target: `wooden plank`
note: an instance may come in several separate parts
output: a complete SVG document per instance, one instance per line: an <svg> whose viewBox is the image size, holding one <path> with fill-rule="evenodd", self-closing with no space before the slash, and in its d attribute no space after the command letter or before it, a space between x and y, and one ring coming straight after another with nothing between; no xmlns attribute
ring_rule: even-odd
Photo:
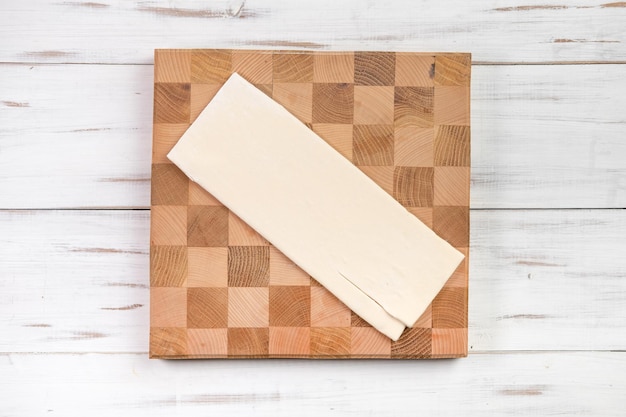
<svg viewBox="0 0 626 417"><path fill-rule="evenodd" d="M623 110L626 106L626 96L614 93L626 90L625 65L587 65L583 66L477 66L473 68L472 126L473 130L471 206L475 208L574 208L587 207L605 208L626 207L626 142L622 139L626 126ZM149 207L150 152L152 111L152 68L148 66L94 66L0 65L0 137L2 141L0 156L0 208L127 207Z"/></svg>
<svg viewBox="0 0 626 417"><path fill-rule="evenodd" d="M552 353L486 354L450 361L403 361L382 363L378 361L303 361L283 360L259 361L178 361L149 360L145 355L33 355L13 354L0 356L1 413L17 417L52 413L69 416L110 416L112 412L137 416L249 415L252 409L255 416L317 416L326 414L414 416L416 409L425 415L450 416L475 416L488 414L519 416L536 415L623 416L626 385L626 352Z"/></svg>
<svg viewBox="0 0 626 417"><path fill-rule="evenodd" d="M626 127L626 96L615 91L626 91L625 66L621 65L592 66L503 66L477 67L474 72L472 119L473 130L471 208L626 208L626 143L622 138Z"/></svg>
<svg viewBox="0 0 626 417"><path fill-rule="evenodd" d="M3 211L0 215L0 284L0 327L12 335L0 340L0 351L145 351L148 345L149 299L149 254L149 211L61 211Z"/></svg>
<svg viewBox="0 0 626 417"><path fill-rule="evenodd" d="M602 349L626 349L626 335L622 328L626 323L626 259L623 255L626 251L626 210L544 210L486 211L480 210L471 212L470 307L470 345L481 350ZM601 328L603 334L595 333Z"/></svg>
<svg viewBox="0 0 626 417"><path fill-rule="evenodd" d="M0 140L0 208L131 207L148 205L150 189L150 154L152 109L152 66L22 66L0 65Z"/></svg>
<svg viewBox="0 0 626 417"><path fill-rule="evenodd" d="M622 210L582 210L488 211L480 210L471 212L471 244L469 326L470 352L547 349L570 350L624 350L626 343L626 299L625 258L626 212ZM0 329L0 352L147 352L149 320L148 307L148 251L149 217L147 211L4 211L0 212Z"/></svg>
<svg viewBox="0 0 626 417"><path fill-rule="evenodd" d="M458 0L436 7L407 0L400 0L393 3L321 0L292 1L286 0L260 0L250 1L220 0L207 3L201 0L160 0L148 2L116 0L51 2L44 0L31 0L15 3L4 1L0 7L2 22L0 29L0 62L107 63L152 63L152 49L189 47L240 48L302 48L348 50L368 49L473 52L475 61L496 62L553 62L592 61L613 62L626 60L626 33L623 29L626 10L623 2L568 1L548 0L533 4L523 0L476 2Z"/></svg>

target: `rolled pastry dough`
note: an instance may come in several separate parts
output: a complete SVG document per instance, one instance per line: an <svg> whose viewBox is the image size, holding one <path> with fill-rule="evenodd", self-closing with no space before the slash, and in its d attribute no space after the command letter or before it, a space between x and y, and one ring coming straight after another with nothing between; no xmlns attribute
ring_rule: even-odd
<svg viewBox="0 0 626 417"><path fill-rule="evenodd" d="M169 153L168 158L193 180L213 195L366 321L393 340L397 340L406 326L412 326L427 307L462 260L463 255L438 236L364 174L285 109L237 74L233 74Z"/></svg>

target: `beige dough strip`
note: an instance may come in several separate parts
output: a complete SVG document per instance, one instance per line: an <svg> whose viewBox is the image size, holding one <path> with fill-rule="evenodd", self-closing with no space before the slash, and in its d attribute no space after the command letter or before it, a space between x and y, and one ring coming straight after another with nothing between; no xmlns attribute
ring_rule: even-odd
<svg viewBox="0 0 626 417"><path fill-rule="evenodd" d="M439 237L364 174L285 109L237 74L233 74L169 153L168 158L193 180L213 195L366 321L393 340L397 340L405 327L413 325L439 291L463 258L462 254Z"/></svg>

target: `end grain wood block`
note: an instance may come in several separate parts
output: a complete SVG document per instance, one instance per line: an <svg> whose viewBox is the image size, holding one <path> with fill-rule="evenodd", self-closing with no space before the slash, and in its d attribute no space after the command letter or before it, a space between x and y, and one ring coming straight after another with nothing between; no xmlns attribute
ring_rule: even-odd
<svg viewBox="0 0 626 417"><path fill-rule="evenodd" d="M229 212L225 207L215 206L187 206L187 242L189 246L200 247L212 246L213 247L227 246L229 234Z"/></svg>
<svg viewBox="0 0 626 417"><path fill-rule="evenodd" d="M314 64L313 71L313 82L318 83L353 83L355 75L354 72L354 66L355 62L354 53L346 52L321 52L313 55Z"/></svg>
<svg viewBox="0 0 626 417"><path fill-rule="evenodd" d="M182 123L178 124L168 123L155 123L153 129L153 144L152 153L153 163L158 164L171 164L171 163L166 156L187 129L190 123Z"/></svg>
<svg viewBox="0 0 626 417"><path fill-rule="evenodd" d="M150 256L150 282L151 288L160 287L180 287L184 285L187 277L188 264L187 263L187 252L188 248L185 246L163 246L151 245ZM155 231L158 233L158 229Z"/></svg>
<svg viewBox="0 0 626 417"><path fill-rule="evenodd" d="M470 86L471 59L468 54L442 54L435 57L434 72L433 70L434 80L436 85L463 86Z"/></svg>
<svg viewBox="0 0 626 417"><path fill-rule="evenodd" d="M269 288L265 287L253 287L249 288L235 287L228 288L228 328L238 327L261 328L267 328L269 325Z"/></svg>
<svg viewBox="0 0 626 417"><path fill-rule="evenodd" d="M313 82L313 56L308 53L281 53L273 55L273 83L309 83Z"/></svg>
<svg viewBox="0 0 626 417"><path fill-rule="evenodd" d="M396 54L384 52L355 52L355 85L376 86L395 86L395 74Z"/></svg>
<svg viewBox="0 0 626 417"><path fill-rule="evenodd" d="M394 120L394 88L390 86L354 86L354 123L360 125L392 125Z"/></svg>
<svg viewBox="0 0 626 417"><path fill-rule="evenodd" d="M407 207L433 207L434 183L434 169L429 167L396 167L394 174L394 196L399 202Z"/></svg>
<svg viewBox="0 0 626 417"><path fill-rule="evenodd" d="M152 206L161 205L176 205L183 206L187 205L188 197L188 178L177 167L170 163L166 164L152 164L152 181L151 202Z"/></svg>
<svg viewBox="0 0 626 417"><path fill-rule="evenodd" d="M396 53L395 80L395 86L428 87L435 86L435 56L422 55L407 53Z"/></svg>
<svg viewBox="0 0 626 417"><path fill-rule="evenodd" d="M227 357L228 349L228 332L226 328L217 328L215 329L187 329L187 354L191 357L199 357L199 358L208 356L216 358L223 358Z"/></svg>
<svg viewBox="0 0 626 417"><path fill-rule="evenodd" d="M373 355L383 357L389 357L391 354L391 340L383 335L381 333L370 327L355 327L351 329L351 354L355 356L371 357Z"/></svg>
<svg viewBox="0 0 626 417"><path fill-rule="evenodd" d="M394 158L394 146L393 125L355 125L353 136L353 158L355 165L359 166L363 165L368 166L392 166Z"/></svg>
<svg viewBox="0 0 626 417"><path fill-rule="evenodd" d="M323 288L203 189L194 184L165 156L233 71L238 73L286 107L408 209L465 254L469 255L469 175L470 159L469 94L471 64L469 54L420 54L416 53L213 50L159 50L155 52L154 128L152 157L151 298L155 313L151 314L150 356L161 358L212 358L271 357L332 358L429 358L458 357L467 355L467 259L459 266L435 301L401 338L393 343L336 300L327 296Z"/></svg>
<svg viewBox="0 0 626 417"><path fill-rule="evenodd" d="M394 102L395 106L394 113L395 123L396 127L434 127L434 107L435 93L434 88L428 87L412 87L404 86L395 88Z"/></svg>
<svg viewBox="0 0 626 417"><path fill-rule="evenodd" d="M187 288L187 328L228 328L228 313L229 297L228 288Z"/></svg>
<svg viewBox="0 0 626 417"><path fill-rule="evenodd" d="M423 128L414 126L396 128L394 132L394 164L400 166L427 167L434 167L434 129L430 128Z"/></svg>
<svg viewBox="0 0 626 417"><path fill-rule="evenodd" d="M269 284L269 247L263 246L230 246L228 256L228 283L229 287L267 287Z"/></svg>
<svg viewBox="0 0 626 417"><path fill-rule="evenodd" d="M233 357L267 357L269 354L269 328L229 328L227 333L228 343L227 347L228 351L228 356Z"/></svg>
<svg viewBox="0 0 626 417"><path fill-rule="evenodd" d="M228 285L228 247L189 247L187 250L188 258L186 287L222 287L226 288Z"/></svg>
<svg viewBox="0 0 626 417"><path fill-rule="evenodd" d="M434 142L434 166L461 166L470 167L470 131L469 126L447 125L440 125L436 130Z"/></svg>
<svg viewBox="0 0 626 417"><path fill-rule="evenodd" d="M339 328L335 327L329 327L323 328L320 327L316 328L311 328L311 354L315 356L348 357L351 353L351 329L346 327Z"/></svg>
<svg viewBox="0 0 626 417"><path fill-rule="evenodd" d="M311 292L312 288L308 286L272 286L269 293L270 301L270 309L269 324L273 327L311 327Z"/></svg>
<svg viewBox="0 0 626 417"><path fill-rule="evenodd" d="M353 84L343 83L313 83L312 123L326 123L353 124L354 106L354 88Z"/></svg>
<svg viewBox="0 0 626 417"><path fill-rule="evenodd" d="M153 232L151 238L151 245L156 245L187 246L187 235L186 231L187 225L187 206L174 206L162 205L156 206L151 210L151 229Z"/></svg>
<svg viewBox="0 0 626 417"><path fill-rule="evenodd" d="M190 122L190 102L191 88L189 83L156 83L154 91L154 120L158 123L186 123Z"/></svg>
<svg viewBox="0 0 626 417"><path fill-rule="evenodd" d="M415 328L406 329L405 332L400 340L391 343L391 358L428 358L432 356L432 329L428 328L424 328L414 327Z"/></svg>
<svg viewBox="0 0 626 417"><path fill-rule="evenodd" d="M310 329L309 327L270 327L269 332L269 354L273 356L278 355L288 357L298 357L309 356L311 348Z"/></svg>
<svg viewBox="0 0 626 417"><path fill-rule="evenodd" d="M178 287L157 287L152 290L150 294L150 321L152 326L157 327L187 327L187 292L186 288Z"/></svg>
<svg viewBox="0 0 626 417"><path fill-rule="evenodd" d="M254 84L267 84L271 85L273 80L273 65L272 52L268 51L232 51L232 71L238 73Z"/></svg>
<svg viewBox="0 0 626 417"><path fill-rule="evenodd" d="M170 50L165 49L161 50L155 50L155 56L154 75L155 83L189 83L191 80L191 51L187 50Z"/></svg>
<svg viewBox="0 0 626 417"><path fill-rule="evenodd" d="M223 50L193 50L191 53L191 79L193 84L220 84L226 81L232 72L232 55L231 51Z"/></svg>
<svg viewBox="0 0 626 417"><path fill-rule="evenodd" d="M188 355L187 336L187 330L183 328L165 327L167 328L154 327L150 327L150 358L176 358L183 357Z"/></svg>

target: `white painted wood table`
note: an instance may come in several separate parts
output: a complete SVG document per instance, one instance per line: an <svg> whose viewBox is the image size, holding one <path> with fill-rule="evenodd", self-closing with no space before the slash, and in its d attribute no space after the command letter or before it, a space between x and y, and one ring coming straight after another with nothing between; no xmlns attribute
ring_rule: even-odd
<svg viewBox="0 0 626 417"><path fill-rule="evenodd" d="M584 0L560 1L422 1L250 0L244 4L226 1L141 1L119 0L76 1L8 0L0 2L0 416L223 415L441 415L544 415L623 416L626 412L626 49L626 4ZM281 48L461 51L473 52L472 121L473 126L469 358L434 361L317 361L257 360L164 361L148 359L149 205L153 49L172 47Z"/></svg>

